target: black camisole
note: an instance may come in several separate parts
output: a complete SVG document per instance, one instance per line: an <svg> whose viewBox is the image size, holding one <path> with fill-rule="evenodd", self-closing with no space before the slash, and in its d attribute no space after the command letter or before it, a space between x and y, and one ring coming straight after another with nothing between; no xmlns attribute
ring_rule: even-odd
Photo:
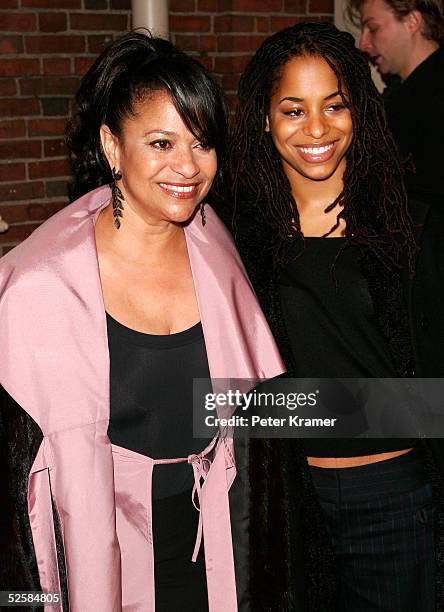
<svg viewBox="0 0 444 612"><path fill-rule="evenodd" d="M296 376L303 378L396 378L397 374L389 352L388 345L378 326L366 280L360 270L358 249L352 246L345 249L336 262L333 273L332 267L337 254L344 243L344 238L319 238L305 238L305 249L301 256L283 267L279 279L282 308L296 366ZM415 440L380 438L376 439L354 438L347 439L326 438L304 440L308 456L339 457L356 456L400 450L415 445Z"/></svg>
<svg viewBox="0 0 444 612"><path fill-rule="evenodd" d="M111 364L110 371L110 422L108 432L110 440L115 444L153 458L178 458L202 451L210 441L193 438L193 378L210 378L202 327L200 323L185 331L169 335L154 335L142 333L128 328L107 315L108 338ZM155 465L153 472L153 500L178 494L194 486L192 467L186 463Z"/></svg>

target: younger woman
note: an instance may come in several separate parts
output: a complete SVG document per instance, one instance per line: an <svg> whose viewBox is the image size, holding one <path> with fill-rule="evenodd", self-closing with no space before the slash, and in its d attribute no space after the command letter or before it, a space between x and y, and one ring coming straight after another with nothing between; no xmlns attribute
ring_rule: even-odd
<svg viewBox="0 0 444 612"><path fill-rule="evenodd" d="M341 378L440 376L444 374L443 327L440 315L443 268L437 247L443 226L442 215L421 206L410 209L424 227L422 236L415 236L394 143L387 129L382 102L372 82L366 58L355 48L353 38L328 24L297 24L270 37L259 49L240 80L240 102L231 143L230 173L236 240L290 373L299 377ZM402 611L432 611L443 594L435 591L435 567L442 576L442 533L433 529L442 522L442 479L430 444L422 445L415 439L315 439L299 440L252 441L250 450L251 592L253 610ZM434 331L426 336L424 323L436 316ZM425 245L418 259L417 239Z"/></svg>

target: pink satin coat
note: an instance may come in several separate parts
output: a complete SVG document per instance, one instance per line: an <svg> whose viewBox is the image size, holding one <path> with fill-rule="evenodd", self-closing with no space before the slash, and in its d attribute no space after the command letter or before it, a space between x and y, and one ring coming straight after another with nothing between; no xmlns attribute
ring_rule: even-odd
<svg viewBox="0 0 444 612"><path fill-rule="evenodd" d="M42 591L59 592L60 588L51 505L51 497L58 513L64 547L71 612L155 612L153 549L151 525L151 477L155 461L138 453L111 444L107 434L109 418L109 359L105 313L94 234L94 221L111 197L109 187L102 187L84 196L49 219L24 242L0 260L0 334L2 353L0 360L0 384L38 424L44 435L28 480L28 509ZM198 215L185 229L188 250L200 312L211 376L217 379L241 378L250 379L271 378L285 370L273 339L228 232L207 205L204 228ZM210 612L236 612L237 605L228 493L236 473L232 438L220 438L213 442L213 452L188 457L194 470L200 508L200 527L203 532ZM58 608L45 606L45 612L54 611Z"/></svg>

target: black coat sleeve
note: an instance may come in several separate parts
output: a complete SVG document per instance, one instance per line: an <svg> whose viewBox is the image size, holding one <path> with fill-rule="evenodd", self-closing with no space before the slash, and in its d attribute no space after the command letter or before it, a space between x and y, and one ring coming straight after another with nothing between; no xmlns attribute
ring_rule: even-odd
<svg viewBox="0 0 444 612"><path fill-rule="evenodd" d="M417 376L436 378L444 377L444 206L433 205L428 207L426 215L418 213L419 207L418 202L410 199L414 220L420 219L420 249L416 264L415 275L411 283L411 300L410 304L412 333L414 344Z"/></svg>
<svg viewBox="0 0 444 612"><path fill-rule="evenodd" d="M27 499L29 474L43 438L42 432L38 425L9 395L0 385L0 590L11 591L41 591L36 559L28 513ZM53 505L53 514L58 564L61 586L61 595L64 612L69 612L69 605L62 538L58 518ZM16 611L29 612L31 607L15 607ZM33 607L32 612L43 612L43 606Z"/></svg>
<svg viewBox="0 0 444 612"><path fill-rule="evenodd" d="M248 439L241 433L234 439L237 475L230 489L229 493L231 524L235 565L238 606L239 612L251 612L251 603L249 593L249 482L249 452Z"/></svg>
<svg viewBox="0 0 444 612"><path fill-rule="evenodd" d="M42 439L41 430L32 418L0 386L0 558L0 589L13 591L24 590L40 590L40 586L27 509L28 476Z"/></svg>

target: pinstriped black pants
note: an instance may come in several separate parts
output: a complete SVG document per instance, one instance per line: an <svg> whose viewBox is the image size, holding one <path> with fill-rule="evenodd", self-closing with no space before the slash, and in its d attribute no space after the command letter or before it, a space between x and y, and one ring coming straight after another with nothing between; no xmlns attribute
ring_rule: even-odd
<svg viewBox="0 0 444 612"><path fill-rule="evenodd" d="M314 484L320 499L336 555L340 589L337 612L435 612L434 584L435 580L434 539L434 506L431 486L424 475L421 457L418 451L413 451L400 457L364 466L336 469L311 467Z"/></svg>

